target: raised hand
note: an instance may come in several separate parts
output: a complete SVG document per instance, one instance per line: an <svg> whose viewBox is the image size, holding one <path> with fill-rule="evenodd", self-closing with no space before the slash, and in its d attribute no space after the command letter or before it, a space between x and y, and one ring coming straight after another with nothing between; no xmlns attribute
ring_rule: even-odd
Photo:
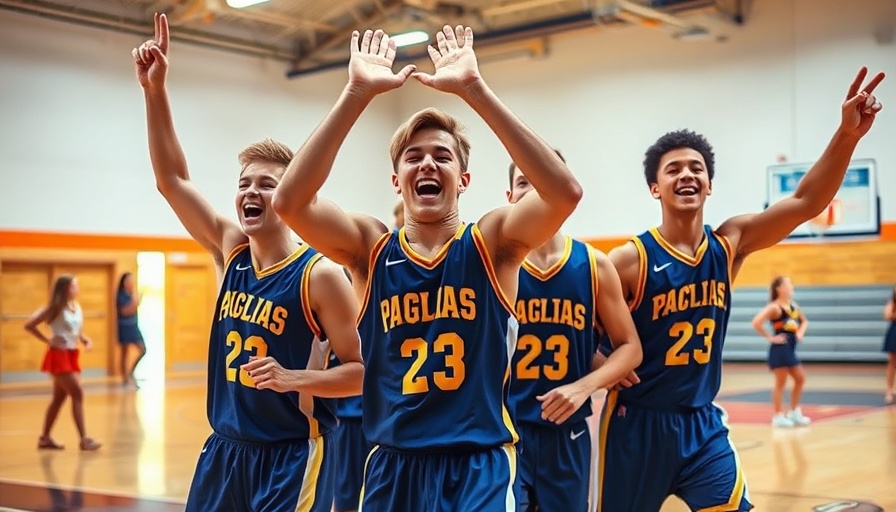
<svg viewBox="0 0 896 512"><path fill-rule="evenodd" d="M860 137L864 136L873 124L876 114L883 108L872 94L874 90L885 77L884 73L877 73L865 87L860 92L859 90L867 74L867 68L863 66L860 70L850 87L845 101L842 106L842 114L841 129L850 134Z"/></svg>
<svg viewBox="0 0 896 512"><path fill-rule="evenodd" d="M154 19L154 38L146 41L131 51L135 60L135 64L138 81L145 90L159 89L164 87L167 75L168 67L167 53L169 44L169 29L166 15L156 13Z"/></svg>
<svg viewBox="0 0 896 512"><path fill-rule="evenodd" d="M397 73L393 73L392 68L396 54L396 44L380 29L374 31L366 30L362 38L358 31L353 31L351 39L351 55L349 65L349 82L352 87L366 97L372 97L399 87L404 84L416 67L412 65L407 66Z"/></svg>
<svg viewBox="0 0 896 512"><path fill-rule="evenodd" d="M430 45L428 51L436 70L432 75L420 72L414 73L414 77L423 84L441 91L460 95L468 87L481 79L475 53L473 49L473 32L471 28L458 25L453 29L447 25L442 30L436 34L437 48Z"/></svg>

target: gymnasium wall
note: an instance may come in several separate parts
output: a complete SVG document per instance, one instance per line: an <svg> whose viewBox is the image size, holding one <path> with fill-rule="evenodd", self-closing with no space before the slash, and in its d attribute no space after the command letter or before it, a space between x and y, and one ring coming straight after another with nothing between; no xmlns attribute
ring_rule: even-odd
<svg viewBox="0 0 896 512"><path fill-rule="evenodd" d="M547 56L541 59L519 58L482 64L481 71L493 89L522 119L563 152L585 190L585 198L566 225L566 232L578 237L623 237L660 222L660 209L646 189L641 166L644 150L665 132L686 127L705 134L715 147L717 172L713 196L708 201L706 221L715 225L735 214L760 210L766 199L765 169L782 153L792 162L815 161L826 146L839 123L840 105L856 72L862 65L890 74L878 91L885 108L872 131L858 146L854 156L877 158L884 219L896 220L896 120L896 43L878 44L872 33L896 20L896 2L889 0L755 0L746 26L726 25L727 43L678 41L664 31L648 27L598 28L552 38ZM508 155L499 142L471 109L455 98L414 85L402 89L401 106L404 117L426 106L438 106L463 119L474 142L471 154L472 185L461 200L462 217L472 220L506 200Z"/></svg>
<svg viewBox="0 0 896 512"><path fill-rule="evenodd" d="M34 232L187 236L155 187L147 148L144 103L130 52L144 38L68 24L0 10L0 149L4 199L0 204L0 229ZM193 178L216 208L235 219L234 199L239 169L236 156L245 145L266 137L276 138L296 150L323 118L345 83L346 71L337 71L295 80L285 79L285 64L235 55L172 41L169 89L176 126ZM338 178L325 193L354 209L389 216L392 202L387 144L398 118L395 112L398 98L394 94L377 99L346 142L353 149L342 153L337 162Z"/></svg>

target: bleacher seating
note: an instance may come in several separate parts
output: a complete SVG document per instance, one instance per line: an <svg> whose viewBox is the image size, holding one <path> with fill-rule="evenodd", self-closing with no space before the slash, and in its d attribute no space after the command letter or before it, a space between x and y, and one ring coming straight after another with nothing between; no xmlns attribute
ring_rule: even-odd
<svg viewBox="0 0 896 512"><path fill-rule="evenodd" d="M858 286L801 286L797 283L794 299L804 311L810 323L806 336L798 348L798 355L802 361L886 361L886 355L881 351L883 340L888 324L883 318L883 309L892 292L892 285ZM724 360L753 361L763 361L767 359L768 342L757 334L751 324L753 316L769 301L768 288L736 287L733 294L733 304L723 356Z"/></svg>

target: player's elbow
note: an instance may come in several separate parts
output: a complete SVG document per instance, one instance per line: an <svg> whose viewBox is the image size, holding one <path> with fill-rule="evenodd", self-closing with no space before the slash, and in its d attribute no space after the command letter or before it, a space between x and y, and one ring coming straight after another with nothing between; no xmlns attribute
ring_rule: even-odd
<svg viewBox="0 0 896 512"><path fill-rule="evenodd" d="M584 193L581 184L574 177L570 176L562 190L560 198L563 204L568 205L570 209L570 213L575 210L575 209L583 197Z"/></svg>
<svg viewBox="0 0 896 512"><path fill-rule="evenodd" d="M274 211L277 215L285 221L291 220L295 218L295 213L298 209L298 202L295 197L289 197L287 190L278 187L275 191L273 195L271 204Z"/></svg>

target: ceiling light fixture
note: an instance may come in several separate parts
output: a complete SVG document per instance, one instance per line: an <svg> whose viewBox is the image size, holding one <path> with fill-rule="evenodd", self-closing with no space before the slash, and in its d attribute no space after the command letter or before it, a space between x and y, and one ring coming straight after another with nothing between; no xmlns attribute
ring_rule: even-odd
<svg viewBox="0 0 896 512"><path fill-rule="evenodd" d="M243 8L262 3L263 3L269 0L226 0L227 5L233 8Z"/></svg>
<svg viewBox="0 0 896 512"><path fill-rule="evenodd" d="M423 43L429 41L430 37L428 33L420 30L411 31L397 34L393 36L390 36L390 40L394 41L397 47L401 47L410 46Z"/></svg>

